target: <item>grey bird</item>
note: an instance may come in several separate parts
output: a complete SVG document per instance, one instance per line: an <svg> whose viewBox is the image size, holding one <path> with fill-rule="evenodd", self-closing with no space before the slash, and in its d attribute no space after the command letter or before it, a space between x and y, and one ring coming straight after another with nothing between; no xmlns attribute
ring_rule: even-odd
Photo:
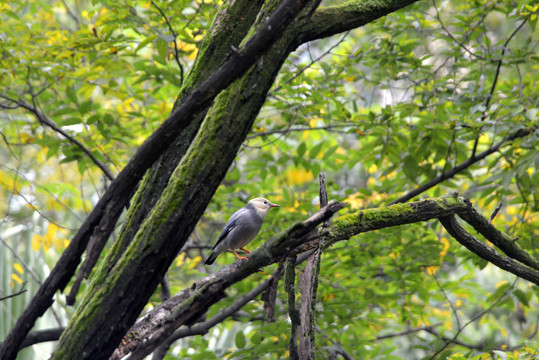
<svg viewBox="0 0 539 360"><path fill-rule="evenodd" d="M213 249L211 254L205 262L206 265L211 265L219 255L227 250L231 249L239 259L248 259L245 257L239 256L234 249L240 249L248 253L251 253L243 247L253 240L259 232L261 228L267 212L273 207L279 207L279 205L271 203L269 200L260 197L251 200L242 208L237 211L231 216Z"/></svg>

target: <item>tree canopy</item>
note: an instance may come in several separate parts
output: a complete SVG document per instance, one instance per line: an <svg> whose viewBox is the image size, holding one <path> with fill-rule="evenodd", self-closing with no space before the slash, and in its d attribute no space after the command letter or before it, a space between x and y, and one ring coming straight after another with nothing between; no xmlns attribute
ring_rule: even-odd
<svg viewBox="0 0 539 360"><path fill-rule="evenodd" d="M539 302L539 199L537 5L532 1L369 1L246 0L48 1L29 0L0 3L0 188L1 194L0 265L0 359L32 359L45 352L54 359L141 358L153 352L154 359L268 358L453 359L531 359L538 356ZM249 200L262 195L282 207L269 213L261 232L249 246L249 260L236 262L233 254L221 255L212 267L203 264L228 218Z"/></svg>

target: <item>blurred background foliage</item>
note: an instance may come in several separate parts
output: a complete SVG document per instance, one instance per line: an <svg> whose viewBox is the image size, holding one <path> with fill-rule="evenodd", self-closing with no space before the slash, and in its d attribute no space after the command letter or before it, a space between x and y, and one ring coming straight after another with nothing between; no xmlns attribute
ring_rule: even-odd
<svg viewBox="0 0 539 360"><path fill-rule="evenodd" d="M487 217L503 202L493 223L536 257L539 232L539 160L537 126L539 79L537 24L538 5L531 1L422 1L359 29L301 46L286 62L251 132L208 209L169 274L173 293L235 259L226 254L211 268L202 264L228 217L251 198L261 195L282 206L268 215L265 227L249 248L254 248L281 230L314 212L318 206L318 173L326 173L330 198L348 202L350 209L382 206L503 141L498 150L419 196L441 196L458 190ZM26 289L26 293L0 302L0 340L6 334L110 180L87 153L116 174L146 137L166 118L221 2L204 0L186 1L30 0L0 3L0 214L0 297ZM539 288L487 264L454 241L436 221L371 232L333 246L323 254L316 319L319 358L347 355L362 359L449 359L532 358L537 355ZM279 288L275 323L263 322L263 302L254 299L235 317L216 326L209 334L179 341L166 358L208 359L212 358L287 359L289 327L284 290ZM271 268L236 285L225 299L211 309L210 317L275 271ZM38 329L65 325L71 313L60 294L53 308L38 324ZM47 359L47 343L21 354L20 358ZM529 133L512 141L503 140L524 128ZM160 302L157 293L148 308ZM322 5L339 4L335 1L322 1Z"/></svg>

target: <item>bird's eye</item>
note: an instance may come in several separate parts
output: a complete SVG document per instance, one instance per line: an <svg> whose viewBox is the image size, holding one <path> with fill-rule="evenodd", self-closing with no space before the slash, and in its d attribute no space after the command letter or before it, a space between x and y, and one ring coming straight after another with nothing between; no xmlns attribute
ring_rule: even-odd
<svg viewBox="0 0 539 360"><path fill-rule="evenodd" d="M268 202L266 201L264 201L264 204L268 204Z"/></svg>

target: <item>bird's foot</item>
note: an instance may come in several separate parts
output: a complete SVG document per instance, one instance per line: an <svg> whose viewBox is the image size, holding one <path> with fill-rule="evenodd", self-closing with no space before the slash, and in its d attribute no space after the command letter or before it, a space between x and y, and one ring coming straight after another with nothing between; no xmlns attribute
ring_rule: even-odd
<svg viewBox="0 0 539 360"><path fill-rule="evenodd" d="M239 261L239 259L243 259L247 260L247 257L241 256L233 249L232 250L237 257Z"/></svg>

